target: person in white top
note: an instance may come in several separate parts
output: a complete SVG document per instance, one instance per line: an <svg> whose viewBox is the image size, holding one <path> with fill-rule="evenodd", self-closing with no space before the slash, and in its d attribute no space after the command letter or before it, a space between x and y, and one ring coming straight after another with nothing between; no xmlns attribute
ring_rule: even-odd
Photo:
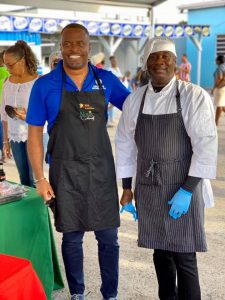
<svg viewBox="0 0 225 300"><path fill-rule="evenodd" d="M214 85L212 90L210 94L214 96L214 102L216 106L216 115L215 119L216 125L217 127L219 124L219 120L222 112L225 112L225 65L225 59L223 55L218 55L216 59L216 63L217 67L213 75L214 75Z"/></svg>
<svg viewBox="0 0 225 300"><path fill-rule="evenodd" d="M4 84L3 87L1 113L4 131L4 145L3 150L6 158L11 158L11 149L19 173L21 185L22 184L29 186L35 186L32 169L28 158L27 149L27 145L28 127L25 121L27 108L31 89L35 81L38 77L37 70L37 65L38 63L36 57L27 43L21 40L16 42L13 46L9 47L4 53L3 60L4 58L4 63L11 75Z"/></svg>
<svg viewBox="0 0 225 300"><path fill-rule="evenodd" d="M131 185L132 177L136 176L135 190L134 195L138 218L138 246L147 248L154 249L153 259L159 286L159 299L201 300L201 296L198 275L196 252L202 252L207 250L204 226L204 209L206 205L212 205L213 197L210 183L205 179L214 179L216 175L217 153L217 132L214 120L214 111L211 99L207 92L197 85L175 79L176 53L174 42L167 38L152 38L146 46L143 61L143 70L147 69L150 76L149 83L128 96L124 104L116 135L116 166L118 178L123 178L123 194L121 200L123 210L131 212L130 207L133 196Z"/></svg>
<svg viewBox="0 0 225 300"><path fill-rule="evenodd" d="M114 56L110 56L109 58L111 65L111 66L108 70L112 72L116 77L120 79L121 82L123 78L123 76L121 72L119 67L118 66L118 62L116 57ZM109 121L107 125L109 126L107 127L113 127L114 125L114 107L110 104L109 103L108 110L108 121Z"/></svg>
<svg viewBox="0 0 225 300"><path fill-rule="evenodd" d="M122 80L123 76L121 72L119 67L118 66L118 62L116 57L114 56L110 56L109 59L111 63L111 67L108 70L110 71L117 77L121 80Z"/></svg>

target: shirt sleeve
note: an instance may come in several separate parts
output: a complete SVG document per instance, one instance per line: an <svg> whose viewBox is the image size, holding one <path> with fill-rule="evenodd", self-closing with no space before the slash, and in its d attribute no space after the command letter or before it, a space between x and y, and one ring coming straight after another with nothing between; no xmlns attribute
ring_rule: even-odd
<svg viewBox="0 0 225 300"><path fill-rule="evenodd" d="M134 138L136 123L134 120L135 119L130 110L132 103L132 97L130 94L126 100L123 106L123 110L117 129L115 141L116 149L116 170L118 178L126 178L135 176L136 172L137 151L136 144Z"/></svg>
<svg viewBox="0 0 225 300"><path fill-rule="evenodd" d="M216 130L214 110L213 106L212 101L208 93L199 87L197 87L195 92L187 94L186 101L190 101L189 111L188 112L185 126L188 134L191 140L193 154L189 171L189 176L198 177L208 179L215 179L216 177L217 157L218 145L217 128Z"/></svg>
<svg viewBox="0 0 225 300"><path fill-rule="evenodd" d="M31 91L28 107L26 119L26 122L31 125L38 126L44 126L45 123L47 119L47 115L45 101L45 97L44 90L41 85L41 81L39 81L43 78L39 78L34 84Z"/></svg>
<svg viewBox="0 0 225 300"><path fill-rule="evenodd" d="M111 85L111 92L109 100L109 102L120 110L122 110L123 104L125 100L130 93L130 92L121 82L115 75L109 73L110 75L112 84Z"/></svg>

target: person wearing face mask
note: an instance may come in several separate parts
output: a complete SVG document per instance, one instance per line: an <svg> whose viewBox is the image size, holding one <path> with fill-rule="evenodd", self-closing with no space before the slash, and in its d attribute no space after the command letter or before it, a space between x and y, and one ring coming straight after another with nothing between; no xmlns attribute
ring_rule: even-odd
<svg viewBox="0 0 225 300"><path fill-rule="evenodd" d="M161 300L201 300L201 294L198 275L196 252L203 252L207 250L204 226L204 208L213 204L213 197L211 187L208 179L216 178L217 148L217 132L214 120L214 111L211 99L207 92L200 87L191 83L179 80L175 78L176 56L175 43L167 38L153 38L146 44L142 69L148 71L150 77L149 83L128 96L124 104L116 135L116 166L118 178L123 178L123 191L121 202L123 209L129 211L133 198L132 185L132 177L136 176L134 195L138 219L138 243L139 247L154 249L153 259L159 286L158 294Z"/></svg>
<svg viewBox="0 0 225 300"><path fill-rule="evenodd" d="M107 105L109 101L120 109L129 92L118 79L110 72L95 67L87 60L91 50L89 33L85 27L75 22L66 26L61 32L61 49L63 60L59 62L54 70L38 79L32 90L26 119L29 125L28 149L30 158L35 175L38 193L43 197L45 201L53 200L51 206L54 211L56 229L63 233L62 252L68 283L72 299L81 300L85 299L85 288L83 268L83 237L86 231L94 231L98 244L99 263L102 281L101 292L104 300L117 299L119 247L117 233L120 224L119 215L119 204L114 164L111 146L106 127L107 117ZM49 181L44 177L43 168L43 148L42 139L43 125L48 121L49 140L47 153L47 157L50 164Z"/></svg>
<svg viewBox="0 0 225 300"><path fill-rule="evenodd" d="M10 74L10 75L3 85L2 100L1 113L4 131L4 141L3 150L5 158L11 158L11 150L13 155L19 175L21 184L29 186L35 187L32 168L29 161L27 151L27 133L28 127L25 121L27 108L31 89L38 77L37 70L37 65L38 63L36 57L27 43L21 40L16 42L15 44L4 51L3 59L4 63ZM11 107L11 115L7 115L6 107Z"/></svg>

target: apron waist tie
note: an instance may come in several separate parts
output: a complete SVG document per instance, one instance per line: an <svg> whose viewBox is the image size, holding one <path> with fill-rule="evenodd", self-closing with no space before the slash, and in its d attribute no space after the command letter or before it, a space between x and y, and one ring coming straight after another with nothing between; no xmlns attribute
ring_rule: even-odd
<svg viewBox="0 0 225 300"><path fill-rule="evenodd" d="M152 184L159 185L163 184L162 183L161 179L159 175L159 171L158 169L159 165L163 165L172 163L176 162L187 161L191 160L188 158L186 159L179 159L164 161L155 161L152 159L148 168L144 173L146 178L149 178L151 174L151 178Z"/></svg>
<svg viewBox="0 0 225 300"><path fill-rule="evenodd" d="M154 170L157 164L157 162L156 162L153 160L152 160L149 167L146 172L145 174L145 178L146 176L147 178L151 175L150 174L152 175L152 181L154 176L155 171L156 170Z"/></svg>
<svg viewBox="0 0 225 300"><path fill-rule="evenodd" d="M158 162L157 162L153 160L151 160L150 165L149 167L145 173L145 177L148 178L151 174L151 178L152 184L154 183L156 185L160 185L162 184L161 179L159 175L158 168Z"/></svg>

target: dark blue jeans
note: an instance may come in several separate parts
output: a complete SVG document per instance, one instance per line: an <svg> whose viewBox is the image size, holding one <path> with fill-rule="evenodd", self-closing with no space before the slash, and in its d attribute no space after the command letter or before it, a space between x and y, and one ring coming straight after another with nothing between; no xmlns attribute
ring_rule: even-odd
<svg viewBox="0 0 225 300"><path fill-rule="evenodd" d="M32 168L28 158L27 147L27 142L18 142L10 141L10 144L12 151L13 156L16 164L17 170L18 170L21 184L33 187L35 187L34 179L33 174Z"/></svg>
<svg viewBox="0 0 225 300"><path fill-rule="evenodd" d="M104 299L108 299L111 297L117 297L118 281L118 274L119 266L118 268L119 258L118 231L116 227L115 229L111 229L98 231L95 231L95 236L98 243L98 253L99 265L101 274L102 284L100 290ZM83 267L83 247L82 247L84 232L76 231L76 232L63 233L62 252L66 273L68 283L71 295L76 294L83 294L85 289Z"/></svg>

